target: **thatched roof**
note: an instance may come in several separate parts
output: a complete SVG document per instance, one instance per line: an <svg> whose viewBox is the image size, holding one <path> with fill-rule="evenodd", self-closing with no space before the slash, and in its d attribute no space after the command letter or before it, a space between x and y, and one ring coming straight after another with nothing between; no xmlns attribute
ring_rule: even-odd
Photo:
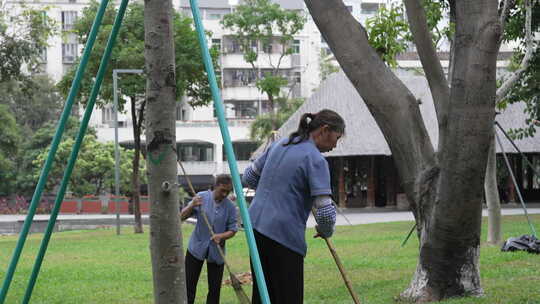
<svg viewBox="0 0 540 304"><path fill-rule="evenodd" d="M320 87L284 124L278 131L278 137L286 136L297 129L298 123L301 115L306 112L314 113L326 108L336 111L346 120L346 134L339 142L337 147L325 155L330 157L335 156L370 155L391 155L389 147L381 131L357 91L342 71L331 75L322 83ZM431 140L435 147L438 141L438 125L431 95L425 76L410 71L398 70L396 74L416 97L421 102L420 109ZM521 127L525 125L525 117L522 104L513 104L496 118L505 129ZM519 140L515 141L522 152L540 152L540 137ZM510 143L499 133L506 152L515 152ZM254 153L255 157L260 153L265 145L263 145Z"/></svg>

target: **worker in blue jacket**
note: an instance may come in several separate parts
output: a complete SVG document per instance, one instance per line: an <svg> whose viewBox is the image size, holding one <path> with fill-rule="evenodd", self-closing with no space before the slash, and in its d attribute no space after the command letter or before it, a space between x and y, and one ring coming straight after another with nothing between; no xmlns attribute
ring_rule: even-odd
<svg viewBox="0 0 540 304"><path fill-rule="evenodd" d="M298 129L287 137L275 142L245 170L243 177L245 183L256 190L249 212L251 220L270 299L272 303L303 303L304 273L303 265L307 249L305 238L306 223L312 208L316 208L315 217L317 224L317 237L329 238L333 234L336 217L336 211L331 199L331 191L330 174L328 164L322 153L331 151L345 131L345 123L341 116L333 111L326 109L314 114L308 112L302 115ZM252 303L261 303L256 280L254 277Z"/></svg>
<svg viewBox="0 0 540 304"><path fill-rule="evenodd" d="M208 285L207 304L219 304L220 292L224 268L224 261L218 250L217 246L221 246L225 253L225 240L232 238L235 234L237 230L237 214L235 206L228 198L229 193L233 190L231 175L224 174L217 176L213 189L198 193L194 198L181 212L182 221L193 215L198 219L195 228L190 238L185 260L186 284L188 303L190 304L194 303L196 294L196 289L203 263L206 259L207 265ZM210 223L215 234L212 236L202 215L204 211Z"/></svg>

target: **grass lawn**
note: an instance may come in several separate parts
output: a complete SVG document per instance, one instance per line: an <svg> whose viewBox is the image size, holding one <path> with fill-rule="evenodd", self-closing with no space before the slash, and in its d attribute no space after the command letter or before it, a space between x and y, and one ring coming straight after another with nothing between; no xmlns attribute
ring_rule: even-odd
<svg viewBox="0 0 540 304"><path fill-rule="evenodd" d="M62 232L53 234L32 298L32 303L149 303L153 302L148 230L145 226L145 234L134 235L131 228L124 228L121 236L116 236L114 229ZM413 235L405 247L401 249L400 244L411 227L411 222L388 223L338 227L333 239L334 244L360 298L363 303L394 303L394 297L406 288L416 267L418 241ZM498 247L491 247L482 243L481 258L481 277L486 296L482 298L467 298L445 301L440 303L531 304L540 304L540 256L522 252L512 253L501 253ZM308 254L305 260L305 303L352 303L332 258L323 240L308 238ZM41 239L43 234L32 234L28 238L10 289L6 303L21 303ZM244 234L240 233L227 244L229 261L236 272L249 271L249 262ZM503 221L504 239L530 233L524 216L504 216ZM17 236L0 236L0 279L2 283L17 240ZM204 303L206 292L206 271L202 272L197 297L197 303ZM234 292L228 285L222 288L222 303L236 303ZM193 226L186 224L183 229L185 247ZM539 229L540 215L533 215L532 220ZM484 217L482 240L485 240L485 221ZM251 294L251 285L245 287L246 293ZM314 235L311 228L306 235Z"/></svg>

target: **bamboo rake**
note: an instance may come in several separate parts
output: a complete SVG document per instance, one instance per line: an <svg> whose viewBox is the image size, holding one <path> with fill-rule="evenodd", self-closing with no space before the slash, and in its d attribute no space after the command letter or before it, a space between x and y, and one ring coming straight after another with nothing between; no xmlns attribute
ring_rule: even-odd
<svg viewBox="0 0 540 304"><path fill-rule="evenodd" d="M360 304L358 297L354 291L352 287L352 285L349 279L348 278L347 274L335 249L335 248L330 239L322 237L325 241L329 250L332 255L337 266L340 272L344 282L355 304ZM316 211L313 207L312 212L315 219Z"/></svg>

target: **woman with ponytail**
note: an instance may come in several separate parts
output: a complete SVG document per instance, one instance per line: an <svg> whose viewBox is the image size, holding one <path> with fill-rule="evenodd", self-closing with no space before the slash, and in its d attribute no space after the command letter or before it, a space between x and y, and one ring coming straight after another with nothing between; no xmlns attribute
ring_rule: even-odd
<svg viewBox="0 0 540 304"><path fill-rule="evenodd" d="M328 152L335 148L338 140L344 134L345 124L340 115L333 111L325 109L317 113L305 113L301 117L298 129L285 138L275 142L245 170L243 177L246 184L251 188L257 190L249 211L270 298L272 303L303 303L303 264L307 249L305 238L306 223L312 208L316 210L315 214L317 233L315 237L329 238L333 234L336 215L336 211L331 200L330 174L327 161L321 153ZM252 303L261 303L255 278L253 288Z"/></svg>

